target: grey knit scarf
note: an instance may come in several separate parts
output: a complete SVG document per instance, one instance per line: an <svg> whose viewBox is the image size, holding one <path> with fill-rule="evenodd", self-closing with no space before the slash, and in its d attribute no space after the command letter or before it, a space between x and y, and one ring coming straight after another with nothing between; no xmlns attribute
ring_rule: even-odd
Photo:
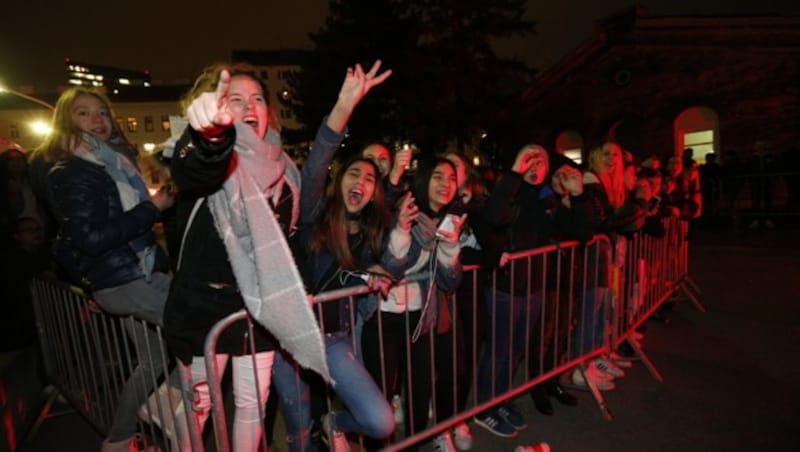
<svg viewBox="0 0 800 452"><path fill-rule="evenodd" d="M223 185L223 189L210 196L208 204L218 231L223 240L245 305L252 316L270 332L301 366L314 370L330 383L334 383L328 369L323 340L290 249L274 213L268 202L269 197L280 196L283 184L288 184L293 193L293 215L290 223L292 230L296 224L299 208L299 172L289 157L283 152L278 133L271 129L263 140L259 139L250 126L237 121L233 170Z"/></svg>

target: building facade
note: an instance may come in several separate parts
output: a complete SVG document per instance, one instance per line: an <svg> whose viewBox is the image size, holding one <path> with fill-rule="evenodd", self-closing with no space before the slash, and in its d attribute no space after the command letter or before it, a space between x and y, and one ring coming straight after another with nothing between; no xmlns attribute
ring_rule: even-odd
<svg viewBox="0 0 800 452"><path fill-rule="evenodd" d="M593 37L546 72L524 93L519 104L508 113L508 143L538 142L558 151L585 157L590 148L607 139L616 140L625 148L642 157L655 154L664 157L679 153L686 147L693 147L698 161L711 151L722 156L732 152L746 158L755 151L771 152L777 155L799 146L800 136L800 18L772 16L702 17L649 17L643 8L633 8L599 23Z"/></svg>

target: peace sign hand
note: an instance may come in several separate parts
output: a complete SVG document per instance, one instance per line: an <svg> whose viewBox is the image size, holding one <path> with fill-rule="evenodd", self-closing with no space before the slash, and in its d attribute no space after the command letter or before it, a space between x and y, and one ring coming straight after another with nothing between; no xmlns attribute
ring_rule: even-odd
<svg viewBox="0 0 800 452"><path fill-rule="evenodd" d="M232 126L233 122L233 116L229 110L228 99L228 92L230 85L231 76L227 70L222 70L220 76L215 92L206 92L195 98L187 109L187 116L190 126L195 130L202 134L203 137L212 141L217 138L228 128Z"/></svg>

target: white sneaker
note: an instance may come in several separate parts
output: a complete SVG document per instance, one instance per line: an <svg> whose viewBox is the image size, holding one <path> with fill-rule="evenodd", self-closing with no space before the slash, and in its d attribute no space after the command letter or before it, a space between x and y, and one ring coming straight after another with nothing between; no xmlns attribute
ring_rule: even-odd
<svg viewBox="0 0 800 452"><path fill-rule="evenodd" d="M598 389L602 391L612 390L616 387L612 381L608 380L599 379L593 375L593 372L591 368L586 372L587 378L591 379L594 384ZM588 385L578 369L575 369L571 377L572 382L574 387L582 389L588 389Z"/></svg>
<svg viewBox="0 0 800 452"><path fill-rule="evenodd" d="M395 420L396 424L404 424L404 418L403 405L402 400L399 395L394 395L391 403L394 413Z"/></svg>
<svg viewBox="0 0 800 452"><path fill-rule="evenodd" d="M436 436L433 441L433 450L436 452L456 452L456 449L453 443L452 437L450 431L446 431L441 434Z"/></svg>
<svg viewBox="0 0 800 452"><path fill-rule="evenodd" d="M175 419L183 417L183 405L182 396L179 390L175 388L171 388L167 383L162 383L157 390L152 393L148 398L146 402L139 407L138 414L139 419L147 423L151 423L159 427L163 432L171 441L175 441ZM175 410L171 410L170 393L172 394ZM166 419L161 419L162 413Z"/></svg>
<svg viewBox="0 0 800 452"><path fill-rule="evenodd" d="M596 358L592 363L592 365L602 372L610 375L616 378L620 378L625 376L624 372L621 368L617 366L611 361L602 357L600 358Z"/></svg>
<svg viewBox="0 0 800 452"><path fill-rule="evenodd" d="M332 423L332 413L325 413L321 419L321 424L324 436L327 440L328 445L331 452L350 452L350 445L344 433L336 430L334 430Z"/></svg>
<svg viewBox="0 0 800 452"><path fill-rule="evenodd" d="M457 449L464 451L471 449L473 444L473 437L470 428L464 421L454 427L453 432L453 438Z"/></svg>
<svg viewBox="0 0 800 452"><path fill-rule="evenodd" d="M630 360L626 359L622 356L615 352L613 352L606 358L611 361L617 366L621 368L631 368L633 364Z"/></svg>

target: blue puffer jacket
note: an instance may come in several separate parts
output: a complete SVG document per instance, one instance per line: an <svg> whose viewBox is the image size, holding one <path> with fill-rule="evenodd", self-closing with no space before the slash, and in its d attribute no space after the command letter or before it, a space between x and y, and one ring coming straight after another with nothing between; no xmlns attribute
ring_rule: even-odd
<svg viewBox="0 0 800 452"><path fill-rule="evenodd" d="M144 235L154 242L152 227L160 217L160 212L151 201L144 201L127 212L123 211L118 190L116 184L101 165L76 157L57 163L49 172L47 178L49 195L60 228L54 244L54 254L57 261L66 270L73 282L91 291L114 287L142 278L144 274L139 265L139 259L129 242ZM154 271L168 272L166 256L158 246Z"/></svg>

